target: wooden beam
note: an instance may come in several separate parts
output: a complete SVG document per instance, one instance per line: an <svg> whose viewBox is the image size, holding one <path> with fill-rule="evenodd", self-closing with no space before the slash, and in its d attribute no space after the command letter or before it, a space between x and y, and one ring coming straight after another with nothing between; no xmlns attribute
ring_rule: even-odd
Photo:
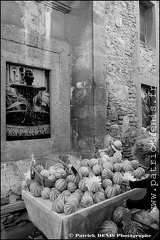
<svg viewBox="0 0 160 240"><path fill-rule="evenodd" d="M25 205L24 201L17 201L17 202L10 204L6 204L8 205L1 206L1 218L5 216L6 215L10 214L10 213L22 210L26 208Z"/></svg>

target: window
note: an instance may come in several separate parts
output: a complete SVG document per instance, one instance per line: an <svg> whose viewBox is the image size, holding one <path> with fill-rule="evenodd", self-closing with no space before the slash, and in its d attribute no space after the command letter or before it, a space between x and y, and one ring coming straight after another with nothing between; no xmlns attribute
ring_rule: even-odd
<svg viewBox="0 0 160 240"><path fill-rule="evenodd" d="M50 108L49 85L49 70L34 68L27 66L18 65L11 63L7 63L6 68L6 140L9 141L24 140L35 139L50 138Z"/></svg>
<svg viewBox="0 0 160 240"><path fill-rule="evenodd" d="M156 113L157 107L156 108L157 102L157 96L156 98L157 91L156 87L152 86L152 87L148 85L141 84L141 94L142 112L142 127L146 128L146 127L150 126L152 121L154 122L155 121L154 118L155 118L154 115Z"/></svg>
<svg viewBox="0 0 160 240"><path fill-rule="evenodd" d="M155 6L152 2L148 1L139 1L139 5L140 27L140 40L150 46L155 48L156 46L156 31L155 14Z"/></svg>

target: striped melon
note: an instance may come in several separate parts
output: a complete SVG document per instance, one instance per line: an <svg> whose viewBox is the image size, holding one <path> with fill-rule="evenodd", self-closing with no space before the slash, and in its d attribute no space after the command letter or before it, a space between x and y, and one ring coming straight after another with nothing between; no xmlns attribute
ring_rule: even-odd
<svg viewBox="0 0 160 240"><path fill-rule="evenodd" d="M92 169L92 171L96 176L101 174L103 169L101 165L97 164L95 164Z"/></svg>
<svg viewBox="0 0 160 240"><path fill-rule="evenodd" d="M117 191L116 188L115 188L112 186L108 186L107 188L106 186L105 193L104 191L105 195L106 198L111 198L117 195Z"/></svg>
<svg viewBox="0 0 160 240"><path fill-rule="evenodd" d="M117 173L114 173L112 180L115 184L120 184L118 185L122 184L123 180L123 177L121 173L119 172L115 172Z"/></svg>
<svg viewBox="0 0 160 240"><path fill-rule="evenodd" d="M102 181L102 185L104 189L108 186L112 186L113 184L113 182L109 179L105 179L103 180Z"/></svg>
<svg viewBox="0 0 160 240"><path fill-rule="evenodd" d="M77 184L76 184L73 182L69 182L67 185L67 191L68 189L71 193L74 192L77 188Z"/></svg>
<svg viewBox="0 0 160 240"><path fill-rule="evenodd" d="M115 208L112 214L112 219L118 226L122 226L123 212L126 211L126 208L122 206L118 206L120 207Z"/></svg>
<svg viewBox="0 0 160 240"><path fill-rule="evenodd" d="M107 238L112 238L110 237L113 236L117 237L116 236L118 233L118 227L115 222L114 222L111 220L106 220L102 222L98 229L97 233L100 234L104 234L104 235L106 239L108 234L108 236L111 236L109 237Z"/></svg>
<svg viewBox="0 0 160 240"><path fill-rule="evenodd" d="M87 195L85 197L84 195L81 199L81 205L86 208L87 207L91 206L92 204L93 206L93 198L91 196Z"/></svg>
<svg viewBox="0 0 160 240"><path fill-rule="evenodd" d="M86 191L87 189L86 183L86 179L84 177L83 180L82 178L78 184L79 189L83 191Z"/></svg>
<svg viewBox="0 0 160 240"><path fill-rule="evenodd" d="M55 183L55 188L61 192L63 192L67 187L67 183L66 179L60 179L62 178L58 179Z"/></svg>
<svg viewBox="0 0 160 240"><path fill-rule="evenodd" d="M109 179L107 178L112 179L114 174L113 173L112 171L108 169L104 169L102 172L102 177L105 179Z"/></svg>
<svg viewBox="0 0 160 240"><path fill-rule="evenodd" d="M115 163L113 166L113 171L118 172L120 172L122 169L122 165L119 163Z"/></svg>
<svg viewBox="0 0 160 240"><path fill-rule="evenodd" d="M58 170L57 168L54 174L57 179L64 178L66 178L67 173L66 172L64 169L60 168Z"/></svg>
<svg viewBox="0 0 160 240"><path fill-rule="evenodd" d="M142 171L141 170L137 168L137 169L133 171L133 176L136 178L140 179L142 176Z"/></svg>
<svg viewBox="0 0 160 240"><path fill-rule="evenodd" d="M41 191L41 194L42 198L47 199L51 198L50 197L50 195L51 189L47 187L43 187Z"/></svg>
<svg viewBox="0 0 160 240"><path fill-rule="evenodd" d="M87 167L80 167L78 172L83 176L81 177L87 177L89 175L89 171Z"/></svg>
<svg viewBox="0 0 160 240"><path fill-rule="evenodd" d="M81 162L81 166L89 166L89 159L83 159Z"/></svg>
<svg viewBox="0 0 160 240"><path fill-rule="evenodd" d="M73 194L72 194L68 197L67 202L74 202L78 207L79 201L79 197L77 195Z"/></svg>
<svg viewBox="0 0 160 240"><path fill-rule="evenodd" d="M96 203L98 203L105 200L105 196L104 193L103 193L99 191L97 192L93 195L93 201Z"/></svg>
<svg viewBox="0 0 160 240"><path fill-rule="evenodd" d="M64 206L64 213L67 215L74 213L76 211L77 207L76 203L72 202L67 202Z"/></svg>
<svg viewBox="0 0 160 240"><path fill-rule="evenodd" d="M60 193L57 189L53 189L53 191L52 189L49 195L50 200L52 200L52 201L56 199L57 199L60 194Z"/></svg>
<svg viewBox="0 0 160 240"><path fill-rule="evenodd" d="M58 213L62 213L64 210L64 202L61 200L57 198L58 199L55 199L52 203L52 210Z"/></svg>
<svg viewBox="0 0 160 240"><path fill-rule="evenodd" d="M96 164L98 164L98 160L95 158L91 158L89 161L89 165L91 168Z"/></svg>
<svg viewBox="0 0 160 240"><path fill-rule="evenodd" d="M103 163L103 167L104 169L108 169L112 171L113 171L113 165L111 163L107 162L105 163Z"/></svg>

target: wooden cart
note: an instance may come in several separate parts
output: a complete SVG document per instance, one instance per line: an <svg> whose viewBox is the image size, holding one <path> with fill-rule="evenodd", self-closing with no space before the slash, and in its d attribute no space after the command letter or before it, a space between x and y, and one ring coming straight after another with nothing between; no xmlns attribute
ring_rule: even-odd
<svg viewBox="0 0 160 240"><path fill-rule="evenodd" d="M31 192L26 191L22 190L22 195L25 203L29 218L32 223L49 239L67 239L86 238L93 235L96 230L102 222L106 219L111 219L112 213L114 209L122 204L124 199L137 199L142 198L146 191L145 189L134 189L129 191L112 198L93 205L87 208L79 207L75 213L69 215L65 215L64 213L59 214L51 210L52 208L52 202L48 199L44 199L41 197L37 198L33 196Z"/></svg>

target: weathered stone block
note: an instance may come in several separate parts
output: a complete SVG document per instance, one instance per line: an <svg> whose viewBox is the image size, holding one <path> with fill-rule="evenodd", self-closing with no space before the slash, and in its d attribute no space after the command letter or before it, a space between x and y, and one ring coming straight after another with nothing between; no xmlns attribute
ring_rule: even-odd
<svg viewBox="0 0 160 240"><path fill-rule="evenodd" d="M95 106L106 106L107 101L106 98L106 91L107 91L105 87L97 87L96 89L95 87L94 96L94 102Z"/></svg>
<svg viewBox="0 0 160 240"><path fill-rule="evenodd" d="M1 37L2 39L6 39L8 42L9 40L12 41L23 44L25 43L24 32L24 31L19 29L15 26L3 24L1 26L1 35L2 33Z"/></svg>
<svg viewBox="0 0 160 240"><path fill-rule="evenodd" d="M38 35L30 33L26 31L25 32L24 36L25 38L25 44L33 47L38 47Z"/></svg>
<svg viewBox="0 0 160 240"><path fill-rule="evenodd" d="M11 162L3 165L3 169L5 173L7 179L11 190L12 190L16 193L20 193L21 191L22 176L16 164Z"/></svg>
<svg viewBox="0 0 160 240"><path fill-rule="evenodd" d="M1 198L2 198L6 197L7 193L11 190L8 180L5 173L4 168L3 170L4 165L2 165L1 170ZM9 200L8 201L9 203Z"/></svg>

